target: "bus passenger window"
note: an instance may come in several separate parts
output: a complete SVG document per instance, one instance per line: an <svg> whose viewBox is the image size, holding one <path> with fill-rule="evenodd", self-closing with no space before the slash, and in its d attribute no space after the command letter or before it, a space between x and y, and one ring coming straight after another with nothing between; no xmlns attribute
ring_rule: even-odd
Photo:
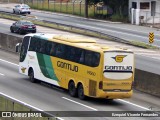
<svg viewBox="0 0 160 120"><path fill-rule="evenodd" d="M79 63L83 64L84 62L84 51L81 51L79 62Z"/></svg>
<svg viewBox="0 0 160 120"><path fill-rule="evenodd" d="M41 44L40 53L46 54L45 53L46 41L42 40L41 39Z"/></svg>
<svg viewBox="0 0 160 120"><path fill-rule="evenodd" d="M41 41L39 40L37 40L36 45L34 46L36 46L35 50L36 52L40 52L41 45Z"/></svg>
<svg viewBox="0 0 160 120"><path fill-rule="evenodd" d="M85 54L85 65L92 66L92 52L88 51L86 51Z"/></svg>
<svg viewBox="0 0 160 120"><path fill-rule="evenodd" d="M99 53L93 53L92 64L93 67L95 67L99 65L100 55Z"/></svg>
<svg viewBox="0 0 160 120"><path fill-rule="evenodd" d="M65 45L59 44L56 46L56 56L60 58L65 58Z"/></svg>
<svg viewBox="0 0 160 120"><path fill-rule="evenodd" d="M35 51L35 47L37 39L38 38L32 37L31 40L30 44L29 51Z"/></svg>
<svg viewBox="0 0 160 120"><path fill-rule="evenodd" d="M47 41L45 48L45 54L50 55L51 46L51 42L49 42Z"/></svg>
<svg viewBox="0 0 160 120"><path fill-rule="evenodd" d="M56 43L52 43L52 46L50 50L50 54L51 56L55 56L55 51Z"/></svg>
<svg viewBox="0 0 160 120"><path fill-rule="evenodd" d="M97 67L99 64L100 54L95 52L90 51L86 51L85 54L85 63L83 64L93 67Z"/></svg>

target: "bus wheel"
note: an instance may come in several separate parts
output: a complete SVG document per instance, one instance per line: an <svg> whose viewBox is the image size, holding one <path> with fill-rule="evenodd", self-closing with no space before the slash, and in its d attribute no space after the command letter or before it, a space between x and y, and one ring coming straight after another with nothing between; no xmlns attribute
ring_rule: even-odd
<svg viewBox="0 0 160 120"><path fill-rule="evenodd" d="M72 80L70 83L69 81L69 85L68 88L70 96L75 97L77 96L77 90L75 86L75 84Z"/></svg>
<svg viewBox="0 0 160 120"><path fill-rule="evenodd" d="M31 69L29 72L29 78L32 83L35 83L36 81L36 79L34 77L34 71Z"/></svg>
<svg viewBox="0 0 160 120"><path fill-rule="evenodd" d="M78 95L79 99L83 100L87 97L84 95L84 89L82 84L81 83L78 87Z"/></svg>

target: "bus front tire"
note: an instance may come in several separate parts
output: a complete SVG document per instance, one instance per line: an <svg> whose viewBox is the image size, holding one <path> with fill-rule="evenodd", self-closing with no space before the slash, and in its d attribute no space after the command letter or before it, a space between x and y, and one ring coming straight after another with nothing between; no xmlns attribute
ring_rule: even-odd
<svg viewBox="0 0 160 120"><path fill-rule="evenodd" d="M31 69L29 72L29 78L32 83L36 83L36 79L34 77L34 71Z"/></svg>
<svg viewBox="0 0 160 120"><path fill-rule="evenodd" d="M79 99L83 100L87 97L84 95L84 89L82 84L81 83L78 87L78 95Z"/></svg>
<svg viewBox="0 0 160 120"><path fill-rule="evenodd" d="M77 90L75 86L75 84L72 80L71 82L69 82L68 88L70 96L75 97L77 96Z"/></svg>

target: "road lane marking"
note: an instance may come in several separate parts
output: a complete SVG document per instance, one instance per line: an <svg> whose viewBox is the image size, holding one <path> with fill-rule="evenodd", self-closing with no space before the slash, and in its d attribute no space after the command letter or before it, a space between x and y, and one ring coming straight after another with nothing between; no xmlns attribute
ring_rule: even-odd
<svg viewBox="0 0 160 120"><path fill-rule="evenodd" d="M20 66L19 65L5 60L1 59L0 60L0 61L5 62L16 66Z"/></svg>
<svg viewBox="0 0 160 120"><path fill-rule="evenodd" d="M0 73L1 76L6 76L4 74Z"/></svg>
<svg viewBox="0 0 160 120"><path fill-rule="evenodd" d="M81 103L75 101L65 97L61 97L64 99L72 102L80 105L86 107L95 111L99 111L98 110L94 108ZM134 106L147 110L151 110L147 108L136 104L132 103L131 102L120 99L116 99L122 102L127 103ZM0 61L2 61L16 66L20 66L16 64L2 59L0 59ZM4 75L5 74L1 74L0 72L0 75ZM1 93L0 92L0 94L1 94Z"/></svg>
<svg viewBox="0 0 160 120"><path fill-rule="evenodd" d="M144 107L140 105L135 104L131 102L120 99L116 99L118 100L125 103L138 107L146 110L151 110L148 108Z"/></svg>
<svg viewBox="0 0 160 120"><path fill-rule="evenodd" d="M53 114L51 114L47 112L44 112L46 111L39 108L33 106L24 102L12 97L1 92L0 91L0 95L2 95L6 97L19 103L31 108L45 113L49 115L53 116ZM59 118L61 117L57 117L56 116L57 120L65 120L61 118ZM56 115L54 115L54 116L55 116Z"/></svg>
<svg viewBox="0 0 160 120"><path fill-rule="evenodd" d="M98 110L94 108L81 103L75 101L65 97L61 97L64 99L69 101L80 105L86 107L95 111L99 111Z"/></svg>

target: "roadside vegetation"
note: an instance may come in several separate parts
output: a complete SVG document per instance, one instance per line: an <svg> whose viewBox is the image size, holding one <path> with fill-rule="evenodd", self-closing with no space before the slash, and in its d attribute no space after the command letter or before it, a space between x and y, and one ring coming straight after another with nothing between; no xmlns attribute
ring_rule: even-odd
<svg viewBox="0 0 160 120"><path fill-rule="evenodd" d="M87 10L87 16L90 18L108 20L113 21L124 22L128 22L128 4L129 0L87 0L85 3L85 0L54 0L24 0L24 3L29 5L32 9L36 9L41 10L55 12L59 13L70 14L84 17L85 16L86 8ZM19 3L19 0L10 0L10 2L15 2ZM84 6L87 5L87 7Z"/></svg>

